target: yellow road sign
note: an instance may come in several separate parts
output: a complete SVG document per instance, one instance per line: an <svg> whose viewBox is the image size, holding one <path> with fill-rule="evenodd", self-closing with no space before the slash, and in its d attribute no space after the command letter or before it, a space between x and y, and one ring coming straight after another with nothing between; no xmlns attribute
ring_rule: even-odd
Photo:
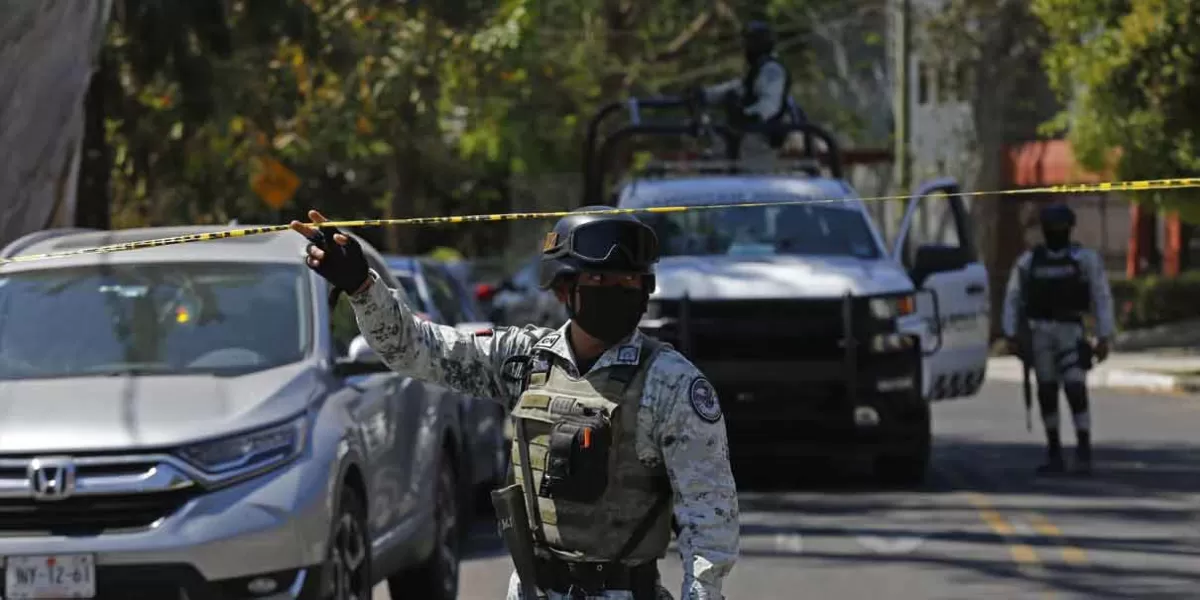
<svg viewBox="0 0 1200 600"><path fill-rule="evenodd" d="M270 157L260 158L260 168L251 181L252 188L261 199L274 209L278 209L291 200L299 186L300 180L296 175L280 162Z"/></svg>

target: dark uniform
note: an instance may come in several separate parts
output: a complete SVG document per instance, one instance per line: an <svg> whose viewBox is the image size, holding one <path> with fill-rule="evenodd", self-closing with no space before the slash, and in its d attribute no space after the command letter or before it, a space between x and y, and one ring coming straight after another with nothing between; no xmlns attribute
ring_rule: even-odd
<svg viewBox="0 0 1200 600"><path fill-rule="evenodd" d="M760 21L752 21L743 30L743 40L747 69L743 77L702 89L705 102L731 101L736 105L732 111L736 124L747 123L752 124L761 123L776 124L785 121L788 107L787 102L791 81L790 73L774 53L775 43L774 34L769 25ZM785 136L750 136L743 141L741 158L748 159L765 156L773 156L785 141Z"/></svg>
<svg viewBox="0 0 1200 600"><path fill-rule="evenodd" d="M655 282L652 267L659 257L655 232L632 216L571 215L560 220L544 244L541 284L544 289L566 289L569 322L558 330L532 326L503 328L470 334L413 317L412 310L383 285L372 285L350 297L358 323L371 348L393 369L476 396L500 398L511 408L514 432L512 481L519 485L529 519L529 540L536 556L532 586L513 572L507 598L528 600L526 589L549 599L659 600L672 597L661 585L657 564L669 545L674 518L684 573L682 600L718 600L740 548L736 489L729 465L726 434L718 399L712 385L688 360L669 346L636 330ZM586 362L577 358L572 328L578 328L608 348ZM345 290L360 288L337 274L347 267L321 265L317 270ZM598 283L605 277L641 285Z"/></svg>
<svg viewBox="0 0 1200 600"><path fill-rule="evenodd" d="M1070 232L1075 223L1074 213L1064 204L1055 204L1043 209L1041 216L1045 242L1020 257L1009 279L1003 314L1003 330L1012 347L1025 353L1024 360L1032 362L1037 378L1038 398L1048 443L1047 462L1038 469L1042 474L1065 471L1059 427L1059 390L1064 391L1072 413L1077 437L1076 466L1080 472L1091 472L1091 426L1086 378L1094 357L1102 360L1107 356L1109 339L1115 328L1111 295L1102 259L1097 253L1070 242ZM1095 312L1097 343L1094 349L1087 339L1084 324L1085 315Z"/></svg>

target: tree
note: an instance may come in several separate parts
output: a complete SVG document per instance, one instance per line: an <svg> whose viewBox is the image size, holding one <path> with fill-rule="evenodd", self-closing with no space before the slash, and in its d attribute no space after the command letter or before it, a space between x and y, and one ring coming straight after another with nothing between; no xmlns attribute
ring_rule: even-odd
<svg viewBox="0 0 1200 600"><path fill-rule="evenodd" d="M1067 131L1080 164L1095 171L1106 171L1111 165L1120 179L1147 179L1193 176L1200 171L1200 111L1196 111L1196 99L1200 97L1200 0L1158 0L1083 2L1068 0L1034 0L1033 11L1045 25L1052 41L1044 62L1051 82L1068 107L1049 125L1052 130ZM1177 210L1189 223L1200 223L1200 208L1191 190L1136 195L1133 201L1151 201L1168 210Z"/></svg>
<svg viewBox="0 0 1200 600"><path fill-rule="evenodd" d="M3 5L0 29L0 79L4 84L0 97L0 151L0 188L4 195L3 210L0 214L0 246L24 234L58 224L71 224L75 207L75 185L83 126L82 103L102 40L110 3L106 0L79 2L72 0L7 0Z"/></svg>
<svg viewBox="0 0 1200 600"><path fill-rule="evenodd" d="M1040 65L1047 42L1045 31L1025 0L945 0L926 7L923 18L925 25L921 48L935 70L942 73L961 73L971 109L972 130L970 168L961 174L965 189L996 190L1005 185L1000 157L1004 146L1034 139L1040 124L1052 116L1058 108ZM975 223L992 225L976 227L977 244L988 267L990 281L993 334L998 336L1004 289L1012 265L1024 249L1022 204L995 196L982 196L971 200L971 211Z"/></svg>

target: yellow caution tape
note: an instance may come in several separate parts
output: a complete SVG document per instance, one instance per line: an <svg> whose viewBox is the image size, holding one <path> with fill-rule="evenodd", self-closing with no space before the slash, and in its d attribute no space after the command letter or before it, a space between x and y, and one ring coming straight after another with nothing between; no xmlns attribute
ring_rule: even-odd
<svg viewBox="0 0 1200 600"><path fill-rule="evenodd" d="M492 214L388 219L374 219L328 222L308 225L324 228L336 227L340 228L371 227L398 225L436 225L559 218L574 214L610 215L644 213L670 213L700 210L853 202L874 202L910 199L911 195L891 195L861 198L847 197L831 199L800 199L793 201L664 206L633 208L612 208L583 211L566 211ZM0 258L0 265L92 254L119 252L196 242L242 237L290 230L290 225L274 225L224 231L200 233L53 253ZM1065 194L1146 191L1174 189L1200 188L1199 177L1088 184L1075 184L993 191L942 193L936 194L947 197L1004 196L1038 194Z"/></svg>

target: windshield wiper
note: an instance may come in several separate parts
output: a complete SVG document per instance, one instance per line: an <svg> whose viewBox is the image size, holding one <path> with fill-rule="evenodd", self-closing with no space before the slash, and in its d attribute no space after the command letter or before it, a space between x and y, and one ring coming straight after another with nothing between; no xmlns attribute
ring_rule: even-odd
<svg viewBox="0 0 1200 600"><path fill-rule="evenodd" d="M79 370L76 374L87 375L130 376L136 376L162 374L183 374L181 369L167 363L153 362L130 362L128 363L112 363L95 366Z"/></svg>

